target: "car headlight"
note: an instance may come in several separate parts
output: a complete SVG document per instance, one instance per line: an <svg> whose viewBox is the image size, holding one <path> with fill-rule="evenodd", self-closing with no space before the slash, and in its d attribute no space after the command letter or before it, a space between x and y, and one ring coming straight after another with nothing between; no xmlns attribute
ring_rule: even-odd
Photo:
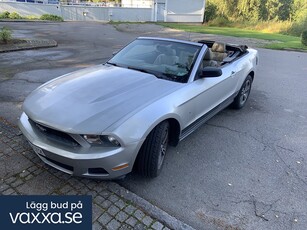
<svg viewBox="0 0 307 230"><path fill-rule="evenodd" d="M88 143L96 145L108 146L111 147L119 147L121 146L117 139L115 137L108 135L82 135L82 136Z"/></svg>

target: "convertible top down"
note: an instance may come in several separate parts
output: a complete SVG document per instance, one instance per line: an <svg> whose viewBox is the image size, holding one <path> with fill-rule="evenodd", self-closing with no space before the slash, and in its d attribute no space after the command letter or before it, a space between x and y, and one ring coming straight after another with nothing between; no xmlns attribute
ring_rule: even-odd
<svg viewBox="0 0 307 230"><path fill-rule="evenodd" d="M35 90L27 97L23 105L23 113L20 118L19 127L39 157L47 164L69 174L86 177L101 178L115 178L126 174L135 169L144 176L153 177L158 176L161 170L168 145L175 145L180 141L221 110L231 104L233 108L240 109L246 104L256 72L256 67L258 63L258 54L256 50L240 45L234 45L211 41L190 42L171 39L141 37L130 43L104 64L70 73L52 80L46 83Z"/></svg>

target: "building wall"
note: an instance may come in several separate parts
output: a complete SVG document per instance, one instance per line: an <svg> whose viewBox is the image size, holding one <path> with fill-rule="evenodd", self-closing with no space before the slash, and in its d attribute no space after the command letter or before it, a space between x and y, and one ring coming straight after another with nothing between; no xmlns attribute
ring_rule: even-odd
<svg viewBox="0 0 307 230"><path fill-rule="evenodd" d="M8 11L11 12L16 12L20 14L22 16L31 16L31 15L35 16L39 16L43 14L51 14L61 16L61 7L60 9L59 5L49 4L47 4L27 3L13 2L0 2L0 12Z"/></svg>
<svg viewBox="0 0 307 230"><path fill-rule="evenodd" d="M111 21L109 20L118 21L129 21L134 22L153 21L152 16L152 8L133 8L111 7L90 7L86 6L56 5L39 4L29 3L7 2L0 2L0 13L6 11L19 13L22 16L31 16L29 15L39 16L43 14L52 14L60 16L65 20L72 21Z"/></svg>
<svg viewBox="0 0 307 230"><path fill-rule="evenodd" d="M188 0L190 1L182 0L166 0L166 6L165 21L168 22L203 22L204 11L205 7L205 0Z"/></svg>
<svg viewBox="0 0 307 230"><path fill-rule="evenodd" d="M94 7L72 6L61 6L62 10L62 13L64 20L73 21L124 21L139 22L152 21L152 10L149 8L133 8L111 7Z"/></svg>
<svg viewBox="0 0 307 230"><path fill-rule="evenodd" d="M153 4L154 0L122 0L121 2L121 6L124 7L135 7L139 8L137 7L144 8L152 8L153 6Z"/></svg>
<svg viewBox="0 0 307 230"><path fill-rule="evenodd" d="M155 4L151 7L143 8L121 7L105 7L83 6L67 5L45 4L11 2L0 2L0 12L8 11L11 12L17 12L23 16L31 16L29 15L39 16L43 14L52 14L62 16L64 20L91 21L131 21L131 22L148 21L183 22L203 22L205 0L190 0L187 5L187 0L155 0ZM134 1L134 3L140 2L142 0L123 0L127 2Z"/></svg>

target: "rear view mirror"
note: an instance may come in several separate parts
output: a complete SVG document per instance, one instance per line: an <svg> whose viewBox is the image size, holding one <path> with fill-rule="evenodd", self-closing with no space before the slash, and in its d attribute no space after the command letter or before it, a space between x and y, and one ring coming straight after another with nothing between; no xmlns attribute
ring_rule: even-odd
<svg viewBox="0 0 307 230"><path fill-rule="evenodd" d="M200 78L205 78L218 77L222 75L222 70L220 68L214 67L206 67L202 69L200 76Z"/></svg>

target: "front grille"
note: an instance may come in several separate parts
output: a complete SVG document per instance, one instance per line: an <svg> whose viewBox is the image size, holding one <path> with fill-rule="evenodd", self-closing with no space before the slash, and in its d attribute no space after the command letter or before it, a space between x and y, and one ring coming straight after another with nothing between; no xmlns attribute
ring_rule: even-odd
<svg viewBox="0 0 307 230"><path fill-rule="evenodd" d="M66 145L70 147L77 147L81 145L68 134L51 128L45 126L37 123L34 121L30 119L29 120L29 121L35 129L47 138L52 141L60 143Z"/></svg>

